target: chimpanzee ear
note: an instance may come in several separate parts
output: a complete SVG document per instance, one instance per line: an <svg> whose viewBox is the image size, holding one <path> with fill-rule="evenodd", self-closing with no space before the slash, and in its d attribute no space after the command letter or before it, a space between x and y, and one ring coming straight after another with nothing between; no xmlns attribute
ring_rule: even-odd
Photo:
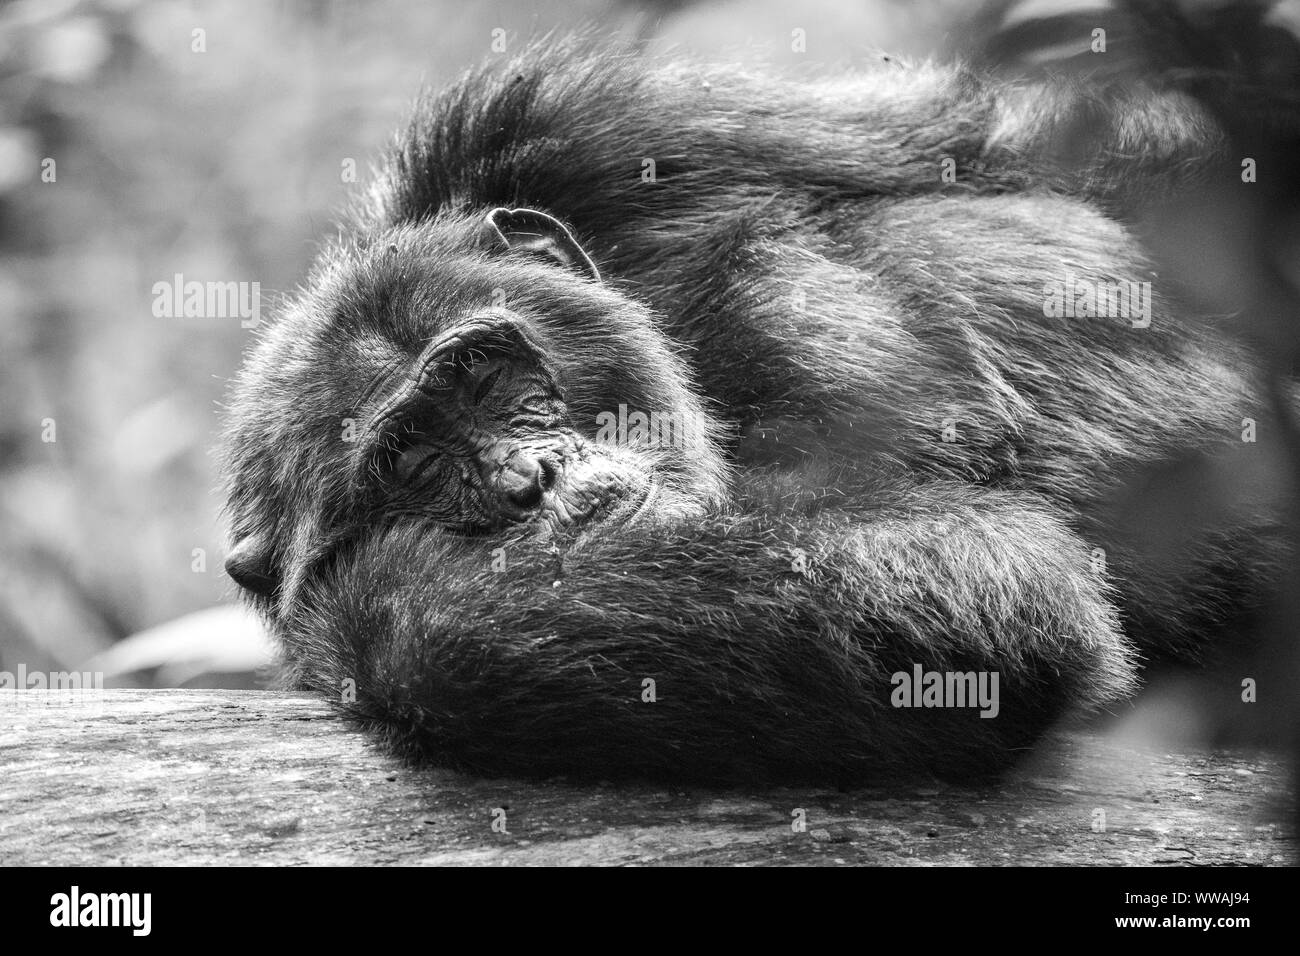
<svg viewBox="0 0 1300 956"><path fill-rule="evenodd" d="M227 555L224 566L227 573L239 586L255 594L268 597L274 594L279 585L279 581L272 565L269 545L261 535L251 534L237 541Z"/></svg>
<svg viewBox="0 0 1300 956"><path fill-rule="evenodd" d="M486 218L489 233L501 248L533 254L549 259L595 281L601 280L596 266L571 233L560 221L545 213L528 208L510 209L500 207L490 211Z"/></svg>

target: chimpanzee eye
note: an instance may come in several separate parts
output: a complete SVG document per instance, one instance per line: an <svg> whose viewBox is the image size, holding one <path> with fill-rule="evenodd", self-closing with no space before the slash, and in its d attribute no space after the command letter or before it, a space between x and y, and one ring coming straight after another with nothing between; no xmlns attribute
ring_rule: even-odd
<svg viewBox="0 0 1300 956"><path fill-rule="evenodd" d="M393 473L401 480L407 482L414 482L431 467L439 461L441 457L435 450L426 445L414 444L403 450L393 463Z"/></svg>
<svg viewBox="0 0 1300 956"><path fill-rule="evenodd" d="M494 386L500 377L504 369L499 367L484 377L475 389L473 396L473 401L475 405L480 404Z"/></svg>

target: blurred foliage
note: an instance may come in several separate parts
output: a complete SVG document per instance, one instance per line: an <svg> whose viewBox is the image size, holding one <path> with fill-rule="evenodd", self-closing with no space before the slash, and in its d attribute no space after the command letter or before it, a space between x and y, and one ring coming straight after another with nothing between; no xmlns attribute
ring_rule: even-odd
<svg viewBox="0 0 1300 956"><path fill-rule="evenodd" d="M350 188L340 177L342 161L354 158L361 180L422 83L437 84L490 55L494 29L504 30L510 46L549 30L585 27L726 55L790 59L791 29L808 29L807 60L846 63L880 48L923 53L956 0L921 4L873 0L852 4L815 0L793 11L775 0L706 4L605 0L472 4L410 0L376 3L299 0L185 3L156 0L24 0L0 6L0 559L0 668L23 662L32 670L78 667L123 637L233 597L222 567L224 543L214 459L220 400L251 334L235 319L155 318L151 287L181 272L187 280L260 282L265 317L277 291L295 287ZM46 160L53 160L54 182L41 180ZM205 52L194 51L195 30L202 30Z"/></svg>

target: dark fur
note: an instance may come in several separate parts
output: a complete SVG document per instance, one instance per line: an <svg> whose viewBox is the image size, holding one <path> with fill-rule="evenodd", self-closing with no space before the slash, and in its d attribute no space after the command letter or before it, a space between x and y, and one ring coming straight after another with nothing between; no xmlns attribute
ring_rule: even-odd
<svg viewBox="0 0 1300 956"><path fill-rule="evenodd" d="M1061 714L1128 695L1142 654L1194 657L1261 604L1278 554L1270 504L1247 501L1188 530L1173 559L1152 556L1115 518L1117 495L1148 466L1241 451L1241 419L1267 416L1239 354L1208 320L1166 297L1123 219L1133 197L1219 173L1218 136L1205 116L1175 92L1009 86L957 68L884 66L861 75L799 81L551 43L423 101L374 189L249 361L233 402L229 439L235 540L256 541L278 590L261 603L280 634L291 681L335 695L350 678L358 691L347 707L406 753L478 771L653 775L719 781L820 778L848 781L925 769L958 776L1000 770ZM346 480L349 448L337 439L343 417L365 418L373 395L407 374L422 345L496 290L541 330L556 359L577 427L590 436L599 410L687 408L710 426L696 466L645 458L647 471L689 470L682 487L701 507L633 525L598 524L539 539L526 527L484 538L448 537L411 508L363 508ZM483 247L478 226L496 205L542 209L569 224L606 281L602 287L560 268ZM1148 330L1112 318L1045 319L1042 287L1066 274L1153 282L1157 298ZM1000 672L1002 714L891 708L891 672L924 669ZM1079 116L1094 120L1088 153L1066 164L1056 145ZM956 159L958 183L940 182L942 158ZM642 158L657 161L657 183L641 182ZM642 703L643 679L656 681L657 703ZM1094 548L1104 548L1107 574L1091 565ZM961 440L940 440L951 420Z"/></svg>

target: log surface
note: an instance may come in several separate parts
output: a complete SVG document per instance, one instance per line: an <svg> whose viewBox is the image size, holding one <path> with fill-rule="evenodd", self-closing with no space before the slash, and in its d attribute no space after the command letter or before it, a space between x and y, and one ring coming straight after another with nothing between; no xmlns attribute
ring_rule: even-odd
<svg viewBox="0 0 1300 956"><path fill-rule="evenodd" d="M61 692L0 692L0 865L305 864L862 864L963 865L1296 864L1296 842L1288 820L1289 770L1277 757L1253 752L1146 753L1125 749L1092 732L1057 733L1034 761L998 787L974 789L954 786L845 792L804 788L728 791L676 787L476 778L442 770L409 768L381 753L322 700L306 695L242 691L108 690L97 700L73 700Z"/></svg>

